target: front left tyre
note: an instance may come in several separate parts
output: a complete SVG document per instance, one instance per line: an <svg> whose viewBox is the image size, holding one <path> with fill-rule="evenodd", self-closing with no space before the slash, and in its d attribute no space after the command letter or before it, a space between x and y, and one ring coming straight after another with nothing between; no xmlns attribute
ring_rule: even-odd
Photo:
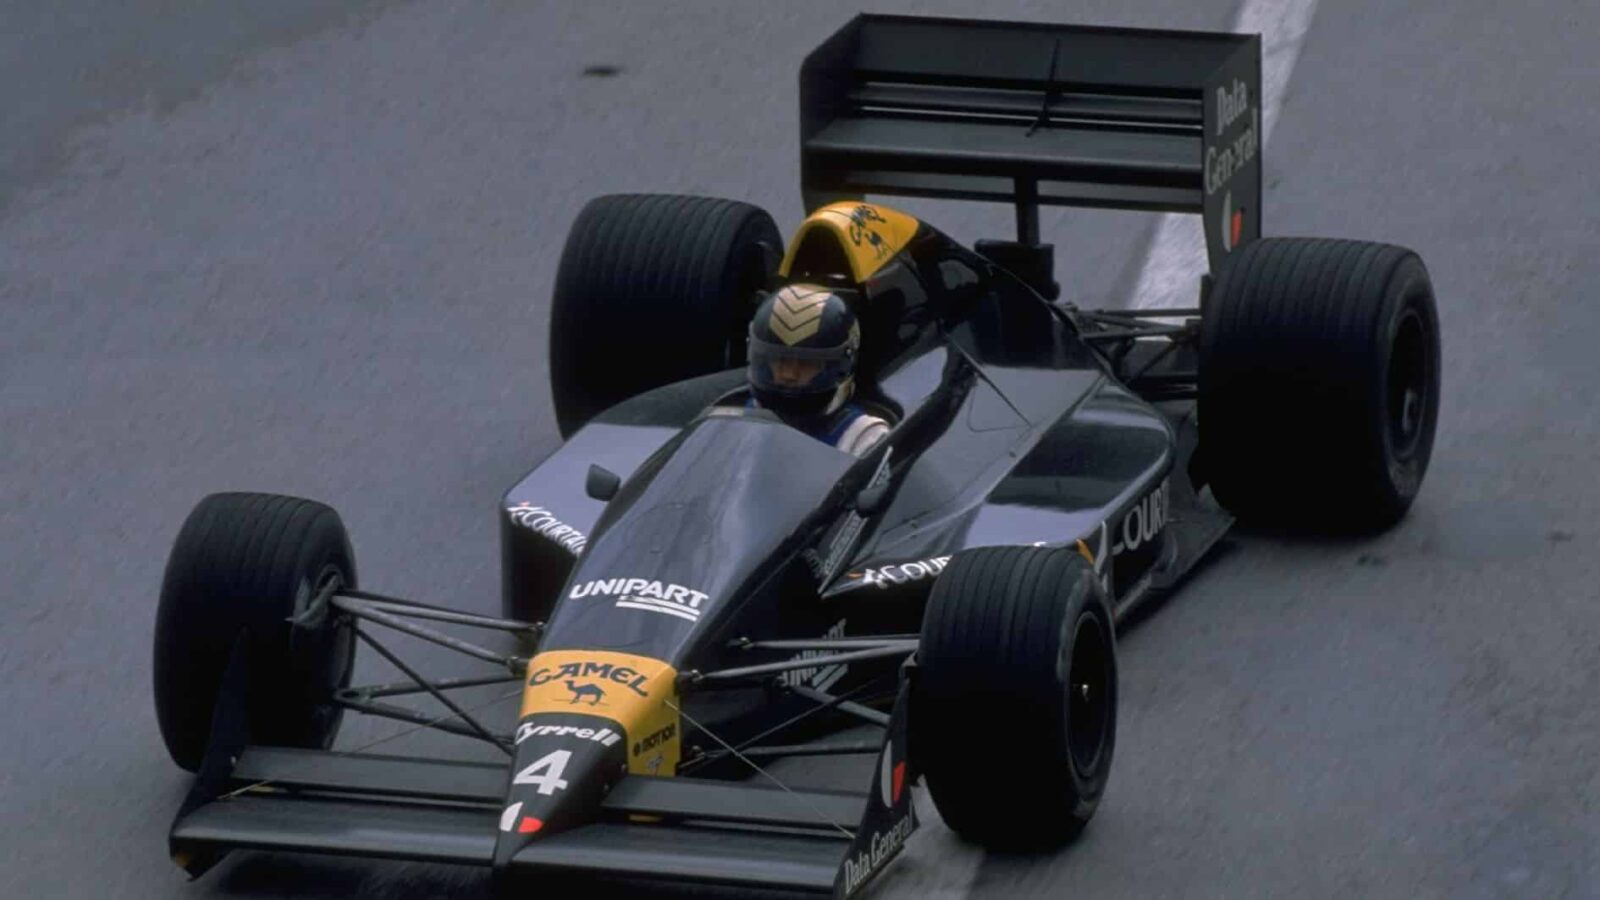
<svg viewBox="0 0 1600 900"><path fill-rule="evenodd" d="M332 703L334 691L349 685L354 655L354 631L317 600L328 591L357 586L354 555L342 521L332 507L302 498L257 493L218 493L203 498L188 515L169 554L156 615L153 667L154 698L159 727L173 761L186 770L197 771L204 757L223 676L237 637L247 641L249 674L244 706L252 743L319 749L330 747L341 720L341 709Z"/></svg>

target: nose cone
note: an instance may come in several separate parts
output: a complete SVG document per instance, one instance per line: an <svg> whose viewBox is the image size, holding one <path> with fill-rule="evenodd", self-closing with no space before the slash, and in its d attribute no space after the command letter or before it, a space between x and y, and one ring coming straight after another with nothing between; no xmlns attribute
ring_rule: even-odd
<svg viewBox="0 0 1600 900"><path fill-rule="evenodd" d="M516 738L515 756L496 848L497 863L507 860L529 841L590 821L609 787L628 772L673 776L680 756L675 667L655 659L611 651L561 650L538 654L529 664Z"/></svg>

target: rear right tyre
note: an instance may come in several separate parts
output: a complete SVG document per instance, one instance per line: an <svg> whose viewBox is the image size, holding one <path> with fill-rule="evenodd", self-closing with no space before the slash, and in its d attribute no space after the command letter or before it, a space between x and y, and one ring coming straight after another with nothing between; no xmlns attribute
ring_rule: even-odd
<svg viewBox="0 0 1600 900"><path fill-rule="evenodd" d="M1417 254L1403 247L1362 241L1300 238L1261 238L1236 250L1219 268L1202 312L1198 411L1203 475L1219 502L1244 521L1278 527L1327 531L1377 531L1403 518L1419 492L1431 455L1440 401L1440 337L1435 298L1429 275Z"/></svg>

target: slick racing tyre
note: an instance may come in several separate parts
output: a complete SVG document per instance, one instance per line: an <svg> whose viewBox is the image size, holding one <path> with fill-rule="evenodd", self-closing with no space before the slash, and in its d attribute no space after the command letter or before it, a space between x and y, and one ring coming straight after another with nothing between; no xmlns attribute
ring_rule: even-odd
<svg viewBox="0 0 1600 900"><path fill-rule="evenodd" d="M1091 567L1077 551L1035 547L994 547L969 550L955 556L934 584L926 607L912 686L908 724L911 767L922 774L943 822L966 839L993 849L1042 849L1076 837L1094 815L1107 783L1116 742L1117 671L1113 617Z"/></svg>
<svg viewBox="0 0 1600 900"><path fill-rule="evenodd" d="M342 715L330 702L333 691L348 686L354 655L354 632L312 601L328 586L356 587L356 572L352 549L340 517L328 506L300 498L250 493L224 493L205 496L186 519L169 554L156 619L154 650L154 696L159 727L172 759L183 768L196 772L205 754L219 689L237 637L246 639L248 667L245 713L253 743L323 749L331 745Z"/></svg>
<svg viewBox="0 0 1600 900"><path fill-rule="evenodd" d="M747 325L758 301L758 294L774 275L783 251L781 236L770 214L750 204L722 199L678 195L632 194L599 196L584 207L571 228L558 269L550 322L549 361L555 413L561 436L568 437L601 410L650 388L745 365Z"/></svg>
<svg viewBox="0 0 1600 900"><path fill-rule="evenodd" d="M1440 338L1434 291L1419 255L1399 246L1349 240L1264 237L1241 247L1220 266L1202 311L1198 391L1201 468L1218 502L1245 521L1297 530L1364 532L1386 529L1404 516L1417 495L1430 459L1440 402Z"/></svg>

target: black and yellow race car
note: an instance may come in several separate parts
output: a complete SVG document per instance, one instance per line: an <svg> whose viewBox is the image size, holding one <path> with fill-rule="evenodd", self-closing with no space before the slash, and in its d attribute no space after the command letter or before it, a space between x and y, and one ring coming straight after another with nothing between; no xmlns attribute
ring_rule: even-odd
<svg viewBox="0 0 1600 900"><path fill-rule="evenodd" d="M562 257L551 311L550 374L562 443L502 496L503 614L457 612L363 590L340 516L313 500L258 494L215 494L200 501L175 540L162 589L154 661L158 720L174 760L197 775L169 835L174 860L197 877L233 848L328 853L484 865L509 889L553 872L854 894L890 862L917 826L910 793L923 785L948 827L985 847L1047 847L1072 838L1091 820L1109 781L1117 728L1117 629L1143 600L1173 589L1238 518L1293 529L1385 529L1409 510L1427 467L1439 404L1439 329L1429 274L1415 252L1377 242L1261 237L1260 43L1258 36L863 15L814 50L801 71L802 183L809 215L786 242L768 213L741 201L662 195L601 196L578 215ZM888 438L859 458L816 440L745 400L746 335L758 297L789 283L846 284L860 300L859 400L892 426ZM1193 309L1089 311L1061 299L1037 222L1041 203L1201 214L1210 258ZM497 746L506 758L489 764L330 750L346 710L412 721ZM963 246L927 222L867 198L878 193L1005 202L1016 206L1018 236ZM490 665L483 678L429 679L378 638L388 629L432 641ZM866 757L860 783L798 788L773 775L774 761L822 754ZM487 722L451 697L499 681L522 693L517 717ZM410 680L390 685L350 685L358 641L396 665ZM428 693L450 711L435 717L392 701ZM499 646L447 634L444 627L489 630Z"/></svg>

